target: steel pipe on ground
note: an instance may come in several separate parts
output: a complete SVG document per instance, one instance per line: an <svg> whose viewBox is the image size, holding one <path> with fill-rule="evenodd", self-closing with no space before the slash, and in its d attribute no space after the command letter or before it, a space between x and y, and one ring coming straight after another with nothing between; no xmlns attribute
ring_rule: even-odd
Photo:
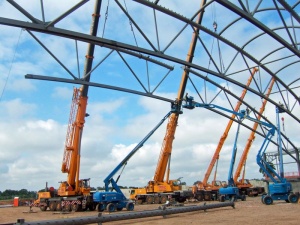
<svg viewBox="0 0 300 225"><path fill-rule="evenodd" d="M19 219L15 225L74 225L91 224L96 223L101 224L107 222L117 221L122 220L126 220L142 218L160 216L166 217L164 216L168 215L203 210L205 210L217 208L226 207L230 206L234 208L234 202L227 202L212 204L208 204L188 206L182 206L178 207L170 208L161 207L161 209L142 211L124 213L120 213L103 215L99 212L98 216L94 216L75 218L70 218L53 220L35 221L31 222L27 222L23 219Z"/></svg>

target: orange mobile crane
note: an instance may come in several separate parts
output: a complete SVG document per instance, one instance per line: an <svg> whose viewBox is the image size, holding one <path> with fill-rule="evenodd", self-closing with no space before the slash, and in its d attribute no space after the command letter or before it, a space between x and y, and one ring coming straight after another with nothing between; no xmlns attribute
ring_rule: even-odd
<svg viewBox="0 0 300 225"><path fill-rule="evenodd" d="M92 196L90 193L89 179L79 179L80 163L80 149L82 133L86 115L87 97L83 95L83 88L74 88L69 121L62 164L61 171L68 174L66 181L62 181L57 191L52 186L48 191L48 187L44 192L38 192L38 198L35 202L35 205L39 207L43 211L47 210L48 206L51 211L61 211L63 208L69 211L77 211L88 208L91 210L95 209Z"/></svg>
<svg viewBox="0 0 300 225"><path fill-rule="evenodd" d="M62 181L57 191L52 186L49 190L46 184L46 191L38 193L38 198L34 203L34 205L39 207L43 211L47 210L48 206L51 211L59 211L63 208L70 211L71 210L76 211L88 209L93 210L97 207L93 201L93 197L90 191L89 179L79 179L80 167L81 141L85 119L88 115L86 111L88 96L88 85L82 85L81 88L75 88L73 94L71 109L67 133L61 171L68 174L66 181ZM88 44L83 80L89 82L90 78L90 73L92 66L94 51L94 44ZM96 36L98 27L101 3L96 0L95 4L91 29L91 35Z"/></svg>
<svg viewBox="0 0 300 225"><path fill-rule="evenodd" d="M154 203L164 203L167 201L167 197L171 197L180 202L185 201L186 197L182 194L181 190L182 188L181 184L180 179L173 180L169 180L172 145L178 121L179 115L181 112L180 110L188 78L188 71L184 70L181 81L178 93L177 98L173 104L172 108L177 107L177 112L172 113L169 119L159 158L153 180L149 181L145 188L132 189L130 199L136 200L140 203L145 202L149 204ZM197 41L197 37L199 33L199 28L194 27L194 31L190 45L189 51L187 55L186 62L192 62ZM199 24L201 23L203 15L202 11L198 14L197 23ZM201 4L203 6L207 1L203 0Z"/></svg>
<svg viewBox="0 0 300 225"><path fill-rule="evenodd" d="M255 132L258 126L258 125L257 121L253 126L252 131L248 139L245 147L242 154L238 165L233 178L234 182L241 192L248 195L249 196L256 196L265 192L264 187L255 187L250 183L248 179L245 179L245 169L247 157L252 144L255 138ZM265 108L266 103L267 105L267 101L268 100L264 99L261 107L259 113L261 113L257 116L257 120L261 120L261 114L264 112ZM272 78L267 92L265 96L269 97L276 79ZM243 173L242 177L238 182L238 179L240 176L242 169L243 167Z"/></svg>
<svg viewBox="0 0 300 225"><path fill-rule="evenodd" d="M233 123L233 119L237 116L233 113L230 119L224 132L220 139L217 147L209 165L206 172L202 182L196 182L196 183L193 187L193 191L195 196L199 201L203 200L203 199L207 201L212 200L216 200L217 198L219 188L223 187L225 184L221 182L216 180L217 168L215 169L214 178L211 184L208 183L208 180L213 169L216 163L216 168L219 159L219 155L225 141L228 135L230 129ZM234 110L237 113L247 92L247 89L244 89L241 96L240 97L240 101L238 101ZM251 74L247 82L246 86L249 87L253 79L254 74L258 71L258 68L254 67L251 72Z"/></svg>

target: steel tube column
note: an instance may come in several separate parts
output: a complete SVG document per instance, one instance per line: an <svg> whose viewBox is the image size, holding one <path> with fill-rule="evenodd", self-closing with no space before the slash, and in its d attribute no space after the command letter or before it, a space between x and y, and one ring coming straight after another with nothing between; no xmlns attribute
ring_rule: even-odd
<svg viewBox="0 0 300 225"><path fill-rule="evenodd" d="M138 212L119 213L102 215L100 212L98 216L83 217L62 219L56 220L48 220L40 221L26 222L22 218L17 221L16 225L74 225L89 224L96 223L100 224L106 222L108 222L141 218L160 216L166 217L164 216L168 215L203 210L225 207L230 206L234 208L234 202L227 202L212 204L208 204L188 206L179 207L162 209L142 211Z"/></svg>

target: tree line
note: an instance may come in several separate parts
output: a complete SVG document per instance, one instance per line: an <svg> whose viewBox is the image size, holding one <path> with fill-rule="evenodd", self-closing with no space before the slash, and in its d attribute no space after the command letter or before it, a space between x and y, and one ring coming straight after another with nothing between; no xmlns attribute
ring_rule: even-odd
<svg viewBox="0 0 300 225"><path fill-rule="evenodd" d="M35 199L36 197L36 191L28 191L27 189L15 190L11 190L9 189L2 192L1 190L0 193L0 200L14 199L12 198L17 197L18 197L22 199Z"/></svg>
<svg viewBox="0 0 300 225"><path fill-rule="evenodd" d="M15 198L13 197L18 197L21 199L35 199L37 196L37 192L35 191L28 191L27 189L15 190L8 189L4 191L0 191L0 200L7 200ZM95 188L91 187L91 191L94 191L98 190L102 191L106 189L103 187L99 187ZM126 186L118 186L121 188L129 188ZM45 189L42 189L38 191L45 191ZM133 187L128 187L131 188L135 188Z"/></svg>

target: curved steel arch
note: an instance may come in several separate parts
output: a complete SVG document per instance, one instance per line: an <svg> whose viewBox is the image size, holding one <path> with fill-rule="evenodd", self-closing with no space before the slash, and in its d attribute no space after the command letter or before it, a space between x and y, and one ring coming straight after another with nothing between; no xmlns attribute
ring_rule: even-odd
<svg viewBox="0 0 300 225"><path fill-rule="evenodd" d="M300 51L275 32L281 29L292 29L299 28L298 23L296 27L289 25L277 28L267 28L264 23L253 17L259 12L267 11L265 10L288 12L299 22L295 9L300 2L290 6L282 0L276 0L284 7L276 9L272 7L268 8L261 8L257 5L252 15L245 6L239 1L240 7L228 1L214 0L207 3L192 16L183 16L179 15L180 11L172 11L163 7L158 5L158 0L154 3L142 0L134 0L126 3L139 2L137 6L144 7L145 4L149 9L153 9L171 18L184 24L183 31L189 24L192 29L196 27L213 39L218 39L228 47L236 52L237 57L242 55L246 69L243 71L246 71L253 67L258 66L268 75L267 79L275 78L280 93L282 88L295 99L298 107L300 102L299 97L299 89L295 88L291 88L291 84L296 84L300 79L296 77L293 81L287 83L284 77L280 76L279 72L281 72L293 65L299 66L299 60L291 61L274 69L267 68L262 61L281 50L286 50L290 52L290 56L285 55L280 58L275 58L274 61L279 61L291 56L300 57ZM202 63L188 63L184 59L170 53L160 52L157 47L150 45L155 42L149 39L148 46L137 46L130 44L125 40L120 41L113 39L97 37L93 37L80 31L73 31L62 28L54 27L58 22L69 16L72 12L86 4L87 0L81 1L60 16L49 22L40 20L24 10L21 6L17 5L15 1L6 0L31 21L31 22L0 17L0 24L28 29L30 31L34 31L66 38L95 44L99 46L118 51L137 58L148 59L154 63L160 64L157 59L164 60L167 62L161 62L161 66L166 65L167 68L171 69L170 62L181 65L191 68L192 75L208 81L208 78L202 75L197 75L201 71L208 74L217 79L221 79L239 87L248 89L251 93L258 97L264 98L274 105L278 105L276 98L266 98L263 91L258 88L247 88L237 75L234 79L228 76L242 74L243 70L238 71L234 68L232 73L223 73L215 64L215 70L209 69ZM192 21L199 12L204 12L212 3L216 3L234 13L239 17L232 21L228 21L223 30L218 33L206 28L204 24L198 24ZM255 36L248 37L242 45L237 45L234 41L227 38L223 33L230 32L230 28L239 20L245 20L259 29L263 32ZM259 59L255 58L252 53L244 50L250 43L257 40L259 36L265 35L279 42L280 46L271 50ZM172 99L155 94L147 90L139 91L132 88L114 86L98 82L90 82L88 85L131 93L153 98L172 103ZM78 78L73 77L74 80L68 79L44 76L32 76L28 75L27 78L34 78L47 80L56 80L62 82L76 83L81 84L83 81ZM288 113L296 122L300 122L299 115L290 111ZM143 30L140 31L145 41L149 38ZM127 13L127 18L132 17L131 21L135 20L128 11L120 10ZM203 42L202 47L208 49L208 42ZM246 99L244 104L250 106ZM236 58L233 58L232 62L237 62ZM221 86L213 85L221 90ZM198 42L203 40L198 36ZM296 46L300 45L295 40ZM173 40L169 45L173 45ZM231 63L228 67L232 68ZM248 60L251 62L248 66ZM289 142L292 140L286 138ZM140 27L138 23L136 27ZM289 143L294 147L293 143ZM182 1L181 4L186 4ZM209 55L209 50L206 54ZM181 31L178 35L181 35Z"/></svg>
<svg viewBox="0 0 300 225"><path fill-rule="evenodd" d="M267 72L273 77L275 77L278 82L287 89L289 89L288 88L285 83L281 80L270 70L264 66L260 64L258 60L257 60L251 55L246 52L242 49L226 39L215 34L215 33L208 29L178 14L164 8L158 6L154 4L147 1L141 0L133 0L152 8L168 14L169 15L186 23L189 23L191 26L196 27L203 31L220 40L239 52L246 56L262 68ZM281 43L287 48L293 52L293 53L299 57L300 57L300 52L292 48L281 38L276 35L272 34L271 36ZM258 25L265 30L266 33L271 33L270 29L266 28L262 24L255 22L247 16L246 17L254 23ZM221 2L225 5L229 7L227 8L233 9L243 15L245 15L230 3L225 4L222 0ZM300 99L295 93L290 90L290 92L300 104ZM204 70L204 71L213 75L215 75L220 76L215 73L211 71ZM199 69L192 65L191 65L185 65L197 69ZM223 79L227 80L225 77ZM247 88L250 92L251 90ZM178 63L180 63L179 60Z"/></svg>
<svg viewBox="0 0 300 225"><path fill-rule="evenodd" d="M19 27L35 31L46 33L82 41L89 43L93 43L100 46L109 48L113 49L117 49L121 51L121 49L130 50L147 54L151 55L171 61L203 71L212 75L219 76L220 78L220 74L213 71L197 65L178 59L177 58L149 50L138 47L133 46L114 41L107 40L103 38L95 37L88 35L78 33L60 29L52 27L45 28L44 24L34 24L26 22L9 20L10 19L0 18L0 24ZM277 80L281 85L287 89L289 89L287 85L267 68L259 63L256 59L242 49L226 39L221 37L217 35L213 32L194 22L188 20L177 14L176 18L188 23L193 26L197 27L201 30L203 30L216 38L220 39L222 41L246 56L262 68ZM300 103L300 99L293 91L289 90L289 91L295 98ZM242 87L244 86L238 82L234 83ZM155 5L154 6L156 10L162 9ZM229 78L223 77L226 81L231 81ZM172 15L174 13L168 12ZM249 89L248 90L256 93ZM162 11L167 11L166 9Z"/></svg>

